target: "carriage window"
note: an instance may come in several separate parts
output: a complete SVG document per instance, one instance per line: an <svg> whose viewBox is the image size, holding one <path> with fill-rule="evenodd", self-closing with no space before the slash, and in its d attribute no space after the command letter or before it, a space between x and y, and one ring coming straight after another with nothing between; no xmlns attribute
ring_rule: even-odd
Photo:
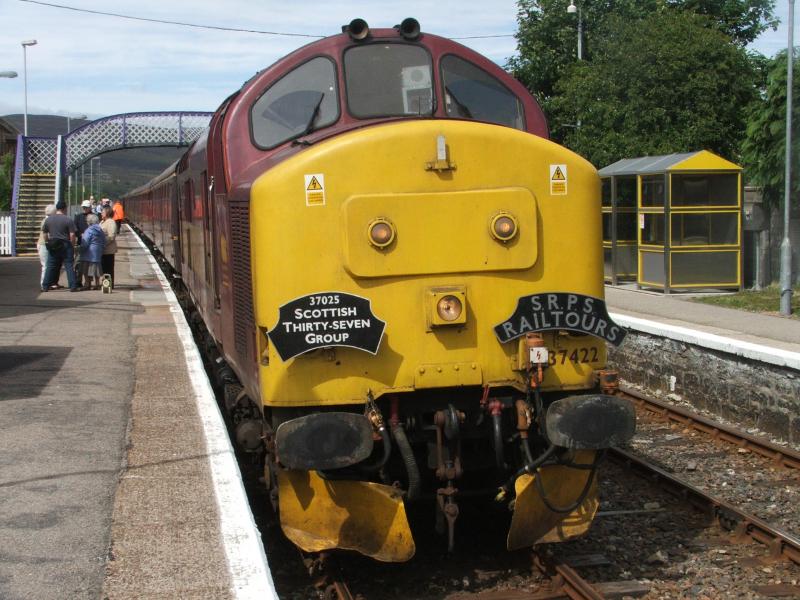
<svg viewBox="0 0 800 600"><path fill-rule="evenodd" d="M311 60L298 67L279 80L262 95L254 104L251 110L251 120L252 136L256 145L264 149L269 149L291 139L296 138L333 123L338 119L338 106L335 69L333 63L327 58L320 57Z"/></svg>
<svg viewBox="0 0 800 600"><path fill-rule="evenodd" d="M363 118L385 116L431 115L433 111L433 99L431 59L426 50L418 46L394 43L390 44L372 44L351 48L344 54L344 65L349 111L356 117Z"/></svg>
<svg viewBox="0 0 800 600"><path fill-rule="evenodd" d="M441 61L442 75L445 91L445 106L448 117L463 118L490 122L519 129L524 129L523 109L520 100L498 80L473 64L455 56L445 56Z"/></svg>

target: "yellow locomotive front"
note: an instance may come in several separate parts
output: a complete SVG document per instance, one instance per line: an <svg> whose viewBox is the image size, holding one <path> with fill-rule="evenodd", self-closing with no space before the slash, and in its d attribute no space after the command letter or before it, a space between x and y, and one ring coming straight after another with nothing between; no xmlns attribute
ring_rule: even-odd
<svg viewBox="0 0 800 600"><path fill-rule="evenodd" d="M426 118L390 121L344 132L308 146L257 177L251 189L251 249L261 397L268 426L267 480L276 488L281 521L286 536L306 551L349 548L385 561L408 560L415 550L405 513L405 502L428 499L448 528L451 547L462 492L513 505L508 548L566 539L586 531L597 508L595 470L600 450L633 434L633 411L621 400L600 392L599 378L606 365L605 342L620 342L625 333L608 318L603 301L599 177L591 164L557 144L511 127L467 119ZM362 63L396 73L398 100L385 87L365 98L356 97L357 82L347 81L348 110L358 115L367 102L397 102L408 112L407 72L420 66L381 46L358 46ZM442 100L470 109L446 87ZM324 117L319 97L306 121ZM417 93L415 111L433 100Z"/></svg>

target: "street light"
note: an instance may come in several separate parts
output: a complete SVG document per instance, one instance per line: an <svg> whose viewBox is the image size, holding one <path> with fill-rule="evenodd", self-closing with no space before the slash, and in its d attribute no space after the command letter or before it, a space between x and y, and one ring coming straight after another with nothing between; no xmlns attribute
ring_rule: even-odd
<svg viewBox="0 0 800 600"><path fill-rule="evenodd" d="M28 46L33 46L37 44L37 40L33 39L34 40L27 40L20 42L23 48L24 68L24 135L28 137L28 124L27 101L27 61L26 50Z"/></svg>
<svg viewBox="0 0 800 600"><path fill-rule="evenodd" d="M573 14L577 13L578 17L578 25L577 54L577 58L579 61L582 60L582 43L583 31L582 16L581 11L579 7L575 5L575 0L570 0L570 3L567 9L568 14Z"/></svg>
<svg viewBox="0 0 800 600"><path fill-rule="evenodd" d="M71 119L82 120L86 119L88 115L80 115L76 117L71 117L67 115L66 117L67 123L67 133L68 135L71 131Z"/></svg>
<svg viewBox="0 0 800 600"><path fill-rule="evenodd" d="M73 169L73 174L70 175L68 179L68 187L67 194L69 199L71 193L70 190L72 183L73 175L76 181L75 190L76 188L76 204L77 202L77 168ZM80 115L76 117L71 117L68 115L66 115L67 127L67 135L71 132L71 118L83 120L87 118L87 115Z"/></svg>
<svg viewBox="0 0 800 600"><path fill-rule="evenodd" d="M792 121L793 66L794 45L793 40L794 16L794 0L788 0L789 6L787 61L786 141L785 156L784 233L781 245L780 262L780 313L786 317L792 314L791 303L792 295L791 266L792 252L790 234L791 165Z"/></svg>
<svg viewBox="0 0 800 600"><path fill-rule="evenodd" d="M0 78L16 78L19 74L15 71L0 71Z"/></svg>
<svg viewBox="0 0 800 600"><path fill-rule="evenodd" d="M583 24L580 7L575 5L575 0L570 0L570 4L567 8L567 14L573 14L577 13L578 18L577 27L577 57L578 61L583 61L582 50ZM576 121L576 130L580 131L581 123L581 119L578 117Z"/></svg>
<svg viewBox="0 0 800 600"><path fill-rule="evenodd" d="M93 157L90 161L90 196L93 197L95 192L94 183L93 169L94 161L99 161L101 157ZM99 170L98 171L98 180L99 178ZM97 168L99 169L99 164Z"/></svg>

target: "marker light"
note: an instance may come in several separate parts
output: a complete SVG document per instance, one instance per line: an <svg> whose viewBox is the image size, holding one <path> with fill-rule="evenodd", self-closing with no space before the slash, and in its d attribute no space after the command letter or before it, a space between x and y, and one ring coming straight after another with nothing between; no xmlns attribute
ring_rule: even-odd
<svg viewBox="0 0 800 600"><path fill-rule="evenodd" d="M368 238L371 244L378 248L385 248L391 244L395 238L395 230L392 223L385 219L377 219L372 221L368 227Z"/></svg>
<svg viewBox="0 0 800 600"><path fill-rule="evenodd" d="M461 300L453 295L446 295L439 300L437 304L437 312L440 318L444 321L451 322L457 320L461 315L463 308Z"/></svg>
<svg viewBox="0 0 800 600"><path fill-rule="evenodd" d="M509 241L515 237L518 231L516 219L512 215L505 213L501 213L492 219L490 227L490 232L494 238L502 242L506 242Z"/></svg>

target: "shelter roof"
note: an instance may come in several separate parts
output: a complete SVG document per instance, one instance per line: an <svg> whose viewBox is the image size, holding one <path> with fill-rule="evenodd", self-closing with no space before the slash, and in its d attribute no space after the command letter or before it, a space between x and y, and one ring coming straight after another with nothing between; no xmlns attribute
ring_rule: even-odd
<svg viewBox="0 0 800 600"><path fill-rule="evenodd" d="M631 175L654 174L678 171L692 171L703 170L708 171L731 170L741 171L741 167L715 154L705 150L686 153L678 153L656 156L650 156L628 159L622 159L599 170L600 177L604 177L624 175Z"/></svg>

